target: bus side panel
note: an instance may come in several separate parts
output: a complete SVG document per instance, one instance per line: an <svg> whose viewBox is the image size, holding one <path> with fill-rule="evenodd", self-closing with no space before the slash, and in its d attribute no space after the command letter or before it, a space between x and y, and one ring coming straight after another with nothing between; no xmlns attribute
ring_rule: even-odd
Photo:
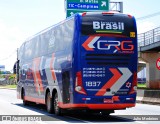
<svg viewBox="0 0 160 124"><path fill-rule="evenodd" d="M23 86L25 92L26 100L45 104L45 97L46 89L48 88L52 94L53 89L56 89L59 97L59 101L65 103L70 103L73 99L72 100L73 95L71 95L71 91L73 83L72 78L71 78L73 74L72 67L73 50L72 49L73 45L74 25L74 18L72 18L52 28L46 32L42 33L42 34L37 36L29 41L27 41L19 51L20 69L20 79L19 83L20 87L17 88L17 94L20 98L21 91Z"/></svg>

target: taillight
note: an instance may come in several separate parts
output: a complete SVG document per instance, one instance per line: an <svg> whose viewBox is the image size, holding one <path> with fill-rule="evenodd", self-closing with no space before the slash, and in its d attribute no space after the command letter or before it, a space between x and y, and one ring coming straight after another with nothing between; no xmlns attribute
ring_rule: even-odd
<svg viewBox="0 0 160 124"><path fill-rule="evenodd" d="M133 75L133 80L131 90L129 94L132 94L136 92L137 90L137 73L135 71Z"/></svg>
<svg viewBox="0 0 160 124"><path fill-rule="evenodd" d="M131 17L133 16L128 14L128 17L131 18L133 18Z"/></svg>
<svg viewBox="0 0 160 124"><path fill-rule="evenodd" d="M83 11L82 16L84 16L88 13L84 12Z"/></svg>
<svg viewBox="0 0 160 124"><path fill-rule="evenodd" d="M103 15L113 15L115 13L111 12L102 12Z"/></svg>
<svg viewBox="0 0 160 124"><path fill-rule="evenodd" d="M113 11L110 11L106 12L102 12L103 15L113 15L117 13L118 13L120 12Z"/></svg>
<svg viewBox="0 0 160 124"><path fill-rule="evenodd" d="M75 87L75 91L77 91L77 92L82 94L87 95L85 90L83 86L82 77L82 76L81 72L77 72L76 77Z"/></svg>

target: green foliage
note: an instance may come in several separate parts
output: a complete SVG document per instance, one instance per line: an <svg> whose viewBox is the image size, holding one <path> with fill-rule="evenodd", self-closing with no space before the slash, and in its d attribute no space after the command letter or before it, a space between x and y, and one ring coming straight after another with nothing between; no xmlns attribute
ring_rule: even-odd
<svg viewBox="0 0 160 124"><path fill-rule="evenodd" d="M6 85L4 86L0 86L0 88L14 88L14 89L18 86L16 85Z"/></svg>
<svg viewBox="0 0 160 124"><path fill-rule="evenodd" d="M9 77L9 81L11 79L15 79L16 76L13 74L12 73Z"/></svg>
<svg viewBox="0 0 160 124"><path fill-rule="evenodd" d="M146 88L146 83L144 84L140 84L138 83L137 87L140 88Z"/></svg>

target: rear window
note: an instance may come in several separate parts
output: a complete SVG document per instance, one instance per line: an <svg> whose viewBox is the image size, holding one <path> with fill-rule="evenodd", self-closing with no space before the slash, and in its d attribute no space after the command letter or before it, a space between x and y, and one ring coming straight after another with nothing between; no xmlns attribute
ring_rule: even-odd
<svg viewBox="0 0 160 124"><path fill-rule="evenodd" d="M81 31L82 35L86 35L103 34L113 34L124 35L130 37L135 37L136 31L136 26L134 24L133 18L130 18L126 15L121 14L119 15L108 15L96 14L94 15L90 15L82 16L82 26Z"/></svg>

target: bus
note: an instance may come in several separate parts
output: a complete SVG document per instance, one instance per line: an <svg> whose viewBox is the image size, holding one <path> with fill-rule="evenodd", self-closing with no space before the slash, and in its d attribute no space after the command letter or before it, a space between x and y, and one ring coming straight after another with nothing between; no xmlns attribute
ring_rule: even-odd
<svg viewBox="0 0 160 124"><path fill-rule="evenodd" d="M44 30L26 40L18 50L18 61L17 70L18 74L17 97L23 100L23 104L26 105L30 102L33 102L46 105L46 108L49 113L54 113L57 115L61 115L64 110L79 110L105 114L108 115L116 110L120 110L135 106L136 100L137 78L137 35L136 22L134 16L125 14L110 12L85 12L80 14L76 14L59 23Z"/></svg>

